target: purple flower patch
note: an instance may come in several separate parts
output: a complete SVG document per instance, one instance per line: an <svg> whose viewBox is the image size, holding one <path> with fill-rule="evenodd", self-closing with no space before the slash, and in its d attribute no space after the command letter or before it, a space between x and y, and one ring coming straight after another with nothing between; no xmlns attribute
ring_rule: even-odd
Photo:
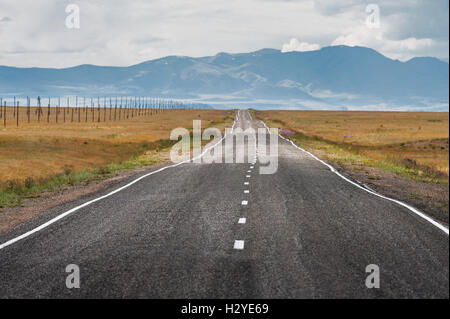
<svg viewBox="0 0 450 319"><path fill-rule="evenodd" d="M280 132L284 135L289 136L290 136L294 134L295 133L288 130L284 129Z"/></svg>

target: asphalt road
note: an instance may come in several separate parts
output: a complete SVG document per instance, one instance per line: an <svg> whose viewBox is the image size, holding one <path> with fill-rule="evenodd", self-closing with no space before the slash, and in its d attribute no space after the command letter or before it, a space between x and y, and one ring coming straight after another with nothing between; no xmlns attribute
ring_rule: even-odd
<svg viewBox="0 0 450 319"><path fill-rule="evenodd" d="M187 163L167 169L145 178L113 195L86 206L43 229L0 250L0 298L305 298L449 298L449 237L444 232L407 209L368 193L341 179L324 165L284 140L279 139L278 171L270 175L260 175L261 158L257 157L256 163L212 164ZM115 190L110 189L54 209L14 230L0 235L0 245L77 206ZM69 263L80 266L80 289L67 289L66 284L66 267ZM376 264L380 270L380 288L368 289L365 284L368 264ZM240 111L235 128L264 127L261 122L252 120L248 111ZM254 149L254 138L244 141L250 149Z"/></svg>

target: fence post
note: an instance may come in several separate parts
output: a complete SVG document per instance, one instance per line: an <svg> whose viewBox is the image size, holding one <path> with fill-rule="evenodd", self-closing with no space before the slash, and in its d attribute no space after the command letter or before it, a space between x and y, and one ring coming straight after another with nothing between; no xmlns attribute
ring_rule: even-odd
<svg viewBox="0 0 450 319"><path fill-rule="evenodd" d="M114 121L116 121L117 106L117 97L115 98L115 102L114 117Z"/></svg>
<svg viewBox="0 0 450 319"><path fill-rule="evenodd" d="M16 120L16 125L18 128L19 124L19 101L17 101L17 105Z"/></svg>
<svg viewBox="0 0 450 319"><path fill-rule="evenodd" d="M55 116L56 124L58 124L58 119L60 104L60 97L58 97L58 106L57 104L56 109Z"/></svg>
<svg viewBox="0 0 450 319"><path fill-rule="evenodd" d="M82 122L81 121L81 109L78 105L78 102L77 104L78 118L78 123Z"/></svg>
<svg viewBox="0 0 450 319"><path fill-rule="evenodd" d="M47 123L51 122L50 121L50 105L51 101L50 103L50 97L48 100L48 104L47 119Z"/></svg>
<svg viewBox="0 0 450 319"><path fill-rule="evenodd" d="M94 109L94 102L92 96L91 99L91 108L92 122L94 122L94 118L95 114Z"/></svg>
<svg viewBox="0 0 450 319"><path fill-rule="evenodd" d="M129 119L130 111L129 106L130 108L128 96L126 99L127 116L127 119Z"/></svg>
<svg viewBox="0 0 450 319"><path fill-rule="evenodd" d="M7 117L6 112L6 101L4 101L4 117L3 115L4 121L4 127L6 127L6 115Z"/></svg>
<svg viewBox="0 0 450 319"><path fill-rule="evenodd" d="M30 99L27 95L27 111L28 123L30 123L31 108L30 107L31 101L30 103Z"/></svg>
<svg viewBox="0 0 450 319"><path fill-rule="evenodd" d="M119 114L119 122L121 119L122 107L123 97L120 98Z"/></svg>
<svg viewBox="0 0 450 319"><path fill-rule="evenodd" d="M37 110L38 116L38 123L40 123L41 109L41 99L39 95L38 98L38 106Z"/></svg>
<svg viewBox="0 0 450 319"><path fill-rule="evenodd" d="M71 106L71 124L73 122L74 110L73 106L72 108Z"/></svg>
<svg viewBox="0 0 450 319"><path fill-rule="evenodd" d="M106 102L107 104L106 99L106 97L104 97L103 102L103 110L104 112L103 117L103 121L106 122Z"/></svg>
<svg viewBox="0 0 450 319"><path fill-rule="evenodd" d="M100 122L100 112L99 114L100 108L100 100L98 96L97 98L97 106L98 118L98 122Z"/></svg>

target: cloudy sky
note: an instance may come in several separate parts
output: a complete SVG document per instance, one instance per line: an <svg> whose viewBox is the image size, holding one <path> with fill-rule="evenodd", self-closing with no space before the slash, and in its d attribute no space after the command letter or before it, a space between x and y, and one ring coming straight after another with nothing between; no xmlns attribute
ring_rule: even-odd
<svg viewBox="0 0 450 319"><path fill-rule="evenodd" d="M294 50L305 51L331 45L359 45L371 47L392 58L406 60L416 56L434 56L448 61L449 41L449 0L443 0L272 0L45 0L0 0L0 65L18 66L65 67L82 64L115 65L125 66L168 55L206 56L222 52L247 52L265 48L274 48L286 51ZM73 11L66 13L66 7L71 4L76 4L80 11L80 28L67 28L66 20L73 24ZM379 9L379 28L376 27L376 12L372 8L366 13L369 4L376 4ZM371 24L366 24L369 15Z"/></svg>

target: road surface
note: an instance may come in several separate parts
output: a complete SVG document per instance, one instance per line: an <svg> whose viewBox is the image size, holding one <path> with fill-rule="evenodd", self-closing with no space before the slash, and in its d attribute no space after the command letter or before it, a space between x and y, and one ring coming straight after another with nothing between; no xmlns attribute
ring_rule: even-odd
<svg viewBox="0 0 450 319"><path fill-rule="evenodd" d="M259 175L260 157L255 163L215 164L185 163L151 175L112 195L85 206L29 236L0 249L0 298L312 298L449 298L449 239L447 234L411 211L394 203L377 197L358 188L339 177L322 164L284 140L279 139L278 171L270 175ZM14 230L0 235L0 243L5 243L69 210L106 194L128 183L131 179L115 187L54 209ZM66 267L74 263L80 268L80 289L66 288ZM366 285L366 267L373 264L380 268L380 288L368 289ZM263 122L253 120L247 111L240 111L234 128L263 128ZM254 147L254 139L247 139L248 148Z"/></svg>

